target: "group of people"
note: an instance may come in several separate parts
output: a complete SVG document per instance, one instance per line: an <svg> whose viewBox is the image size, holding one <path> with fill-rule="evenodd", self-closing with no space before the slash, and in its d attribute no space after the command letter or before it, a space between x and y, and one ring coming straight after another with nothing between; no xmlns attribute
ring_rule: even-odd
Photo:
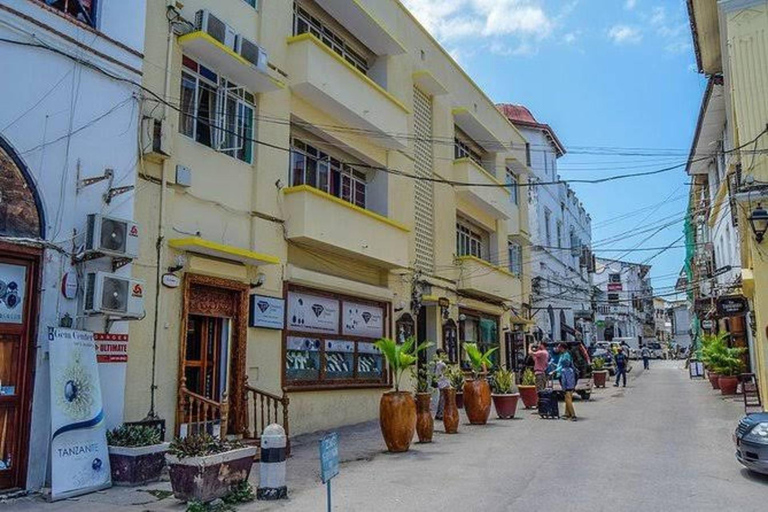
<svg viewBox="0 0 768 512"><path fill-rule="evenodd" d="M538 392L546 389L549 378L558 378L564 394L565 406L565 414L561 418L576 422L577 418L573 404L573 396L578 380L578 372L573 365L573 360L566 343L560 342L555 349L558 356L556 363L552 365L549 352L545 344L533 344L528 351L534 363L535 386Z"/></svg>

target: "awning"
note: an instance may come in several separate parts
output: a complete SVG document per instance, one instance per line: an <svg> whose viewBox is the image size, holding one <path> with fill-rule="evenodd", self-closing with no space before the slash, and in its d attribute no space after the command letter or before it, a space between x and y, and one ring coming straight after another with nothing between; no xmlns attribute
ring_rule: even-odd
<svg viewBox="0 0 768 512"><path fill-rule="evenodd" d="M334 19L342 25L364 44L378 55L397 55L406 53L406 47L358 0L315 0L317 4L330 14Z"/></svg>
<svg viewBox="0 0 768 512"><path fill-rule="evenodd" d="M452 109L455 124L477 143L487 151L492 152L499 152L508 150L507 144L482 123L468 108L462 107Z"/></svg>
<svg viewBox="0 0 768 512"><path fill-rule="evenodd" d="M248 265L257 266L273 264L280 264L280 259L274 256L260 253L238 247L227 245L196 237L191 238L173 239L169 241L169 247L187 252L209 256L231 261L235 261Z"/></svg>

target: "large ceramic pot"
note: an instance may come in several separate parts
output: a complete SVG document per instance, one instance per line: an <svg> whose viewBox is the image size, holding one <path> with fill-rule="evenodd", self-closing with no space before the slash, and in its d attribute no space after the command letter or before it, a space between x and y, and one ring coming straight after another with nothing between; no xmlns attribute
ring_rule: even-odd
<svg viewBox="0 0 768 512"><path fill-rule="evenodd" d="M403 452L408 451L416 429L416 403L411 393L407 392L392 392L384 393L380 401L380 427L389 452Z"/></svg>
<svg viewBox="0 0 768 512"><path fill-rule="evenodd" d="M434 424L434 420L431 413L431 401L432 395L429 393L417 393L416 397L417 411L417 418L416 429L420 444L421 443L428 443L432 442Z"/></svg>
<svg viewBox="0 0 768 512"><path fill-rule="evenodd" d="M594 384L596 388L605 388L608 374L608 371L604 370L596 370L592 372Z"/></svg>
<svg viewBox="0 0 768 512"><path fill-rule="evenodd" d="M459 414L456 402L456 398L457 394L455 389L451 387L440 390L443 398L443 423L446 434L454 434L458 432L459 418Z"/></svg>
<svg viewBox="0 0 768 512"><path fill-rule="evenodd" d="M513 419L516 412L518 402L520 395L518 394L493 394L492 397L495 410L499 419Z"/></svg>
<svg viewBox="0 0 768 512"><path fill-rule="evenodd" d="M713 389L716 390L720 389L719 382L719 375L713 372L708 372L708 378Z"/></svg>
<svg viewBox="0 0 768 512"><path fill-rule="evenodd" d="M136 486L158 481L166 464L165 454L168 449L169 443L162 443L154 445L139 447L108 446L110 465L113 484L121 486Z"/></svg>
<svg viewBox="0 0 768 512"><path fill-rule="evenodd" d="M734 376L719 376L718 383L722 395L733 395L737 394L738 385L739 381L738 377Z"/></svg>
<svg viewBox="0 0 768 512"><path fill-rule="evenodd" d="M463 409L464 407L463 390L456 392L456 400L457 408L459 409Z"/></svg>
<svg viewBox="0 0 768 512"><path fill-rule="evenodd" d="M224 496L229 493L232 486L247 480L250 473L256 451L256 447L246 447L212 455L193 457L179 458L170 454L165 455L169 468L169 472L172 490L176 498L183 501L198 501L207 503Z"/></svg>
<svg viewBox="0 0 768 512"><path fill-rule="evenodd" d="M518 387L521 398L526 409L536 408L538 404L538 393L535 386L520 385Z"/></svg>
<svg viewBox="0 0 768 512"><path fill-rule="evenodd" d="M478 425L482 425L486 424L490 414L491 404L491 394L490 385L484 377L476 380L474 379L465 381L464 388L464 405L467 416L471 424Z"/></svg>

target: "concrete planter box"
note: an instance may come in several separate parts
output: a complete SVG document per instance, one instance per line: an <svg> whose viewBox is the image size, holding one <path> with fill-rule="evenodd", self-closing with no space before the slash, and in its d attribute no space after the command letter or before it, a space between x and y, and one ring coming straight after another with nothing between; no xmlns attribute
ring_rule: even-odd
<svg viewBox="0 0 768 512"><path fill-rule="evenodd" d="M166 454L172 488L176 498L183 501L190 501L195 500L207 503L224 496L229 492L230 487L248 479L256 452L256 447L246 447L217 454L198 457L189 457L181 459L171 454Z"/></svg>
<svg viewBox="0 0 768 512"><path fill-rule="evenodd" d="M120 486L136 486L158 481L165 466L165 453L168 449L169 443L162 443L154 445L139 447L108 446L112 478L112 484Z"/></svg>

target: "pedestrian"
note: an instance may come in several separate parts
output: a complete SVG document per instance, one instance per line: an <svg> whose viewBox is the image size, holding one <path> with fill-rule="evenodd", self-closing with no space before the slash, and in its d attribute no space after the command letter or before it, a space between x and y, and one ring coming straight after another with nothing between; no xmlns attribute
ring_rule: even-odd
<svg viewBox="0 0 768 512"><path fill-rule="evenodd" d="M641 356L643 361L644 367L645 370L649 370L650 351L647 345L643 345L641 349Z"/></svg>
<svg viewBox="0 0 768 512"><path fill-rule="evenodd" d="M576 421L577 419L573 404L573 395L578 379L578 375L576 370L573 366L571 358L564 358L561 364L560 377L560 383L564 393L565 405L565 414L562 418L567 420Z"/></svg>
<svg viewBox="0 0 768 512"><path fill-rule="evenodd" d="M437 381L437 385L439 396L436 414L435 418L438 420L443 420L444 396L441 390L450 387L450 381L447 375L447 371L448 367L447 362L447 354L441 347L436 350L434 371Z"/></svg>
<svg viewBox="0 0 768 512"><path fill-rule="evenodd" d="M531 346L529 353L534 362L534 367L535 383L537 391L545 390L547 382L547 369L549 365L549 354L547 349L543 343L537 344Z"/></svg>
<svg viewBox="0 0 768 512"><path fill-rule="evenodd" d="M620 348L618 352L615 357L616 373L616 382L613 387L619 387L619 382L623 377L623 387L626 387L627 373L627 366L628 360L624 350Z"/></svg>
<svg viewBox="0 0 768 512"><path fill-rule="evenodd" d="M571 355L568 349L568 345L564 342L561 342L557 345L556 350L559 356L557 360L555 370L551 373L557 378L559 378L563 367L566 362L570 364L571 368L573 365L573 360Z"/></svg>

